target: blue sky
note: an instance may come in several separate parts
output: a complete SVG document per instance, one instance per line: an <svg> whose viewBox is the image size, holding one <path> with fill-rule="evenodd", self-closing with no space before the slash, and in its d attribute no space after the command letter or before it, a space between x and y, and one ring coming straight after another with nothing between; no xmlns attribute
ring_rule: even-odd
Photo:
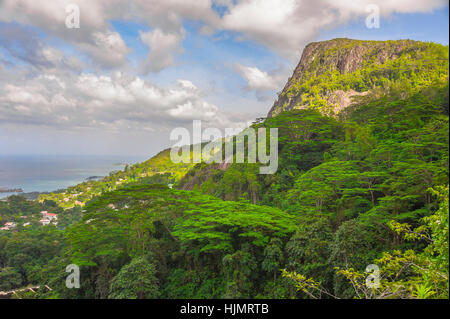
<svg viewBox="0 0 450 319"><path fill-rule="evenodd" d="M431 41L448 45L449 37L449 9L446 7L429 14L418 13L406 14L397 14L381 19L380 24L380 28L375 28L369 29L360 26L364 24L364 18L359 19L359 21L353 23L349 23L330 30L323 30L317 40L326 40L331 38L344 37L357 39L376 40L386 40L411 39L421 41Z"/></svg>
<svg viewBox="0 0 450 319"><path fill-rule="evenodd" d="M265 116L299 61L303 47L308 43L340 37L375 40L406 39L432 41L448 45L449 33L448 0L362 1L248 0L238 1L210 0L159 2L154 0L142 1L103 0L81 1L54 0L54 5L40 6L31 0L22 0L20 8L11 1L0 2L0 150L2 154L123 154L150 156L173 143L169 139L170 130L178 126L189 127L194 119L202 120L209 127L243 127L257 117ZM80 29L68 29L65 25L67 3L77 3L80 9ZM376 3L381 11L380 29L368 29L364 23L367 16L366 5Z"/></svg>

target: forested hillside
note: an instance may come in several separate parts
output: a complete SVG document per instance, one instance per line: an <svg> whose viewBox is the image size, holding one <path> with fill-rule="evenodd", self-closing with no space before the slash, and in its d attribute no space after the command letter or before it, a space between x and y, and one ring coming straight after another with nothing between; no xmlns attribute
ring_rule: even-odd
<svg viewBox="0 0 450 319"><path fill-rule="evenodd" d="M162 183L166 184L173 183L185 175L188 170L194 165L190 163L173 163L170 159L170 150L166 149L155 155L155 156L144 162L126 166L124 170L111 172L109 176L105 177L100 180L91 180L66 189L62 191L48 194L39 194L38 201L43 202L48 199L55 202L61 207L66 209L84 205L89 200L106 192L114 190L130 183L139 183L143 184Z"/></svg>
<svg viewBox="0 0 450 319"><path fill-rule="evenodd" d="M0 233L0 291L34 284L47 285L53 289L25 296L43 298L448 298L448 276L449 270L448 231L449 127L448 46L411 41L358 41L338 39L307 46L300 63L267 118L253 124L254 128L278 128L278 171L272 175L259 175L259 164L172 164L167 150L146 162L134 165L101 181L84 183L59 194L46 195L31 205L19 204L20 199L13 197L0 205L0 216L5 220L19 217L16 206L27 215L42 209L52 210L67 218L62 225L24 228ZM82 274L80 289L67 289L65 267L70 264L79 265ZM365 286L366 266L376 264L382 275L380 286L372 289ZM339 101L338 94L351 91L354 98Z"/></svg>

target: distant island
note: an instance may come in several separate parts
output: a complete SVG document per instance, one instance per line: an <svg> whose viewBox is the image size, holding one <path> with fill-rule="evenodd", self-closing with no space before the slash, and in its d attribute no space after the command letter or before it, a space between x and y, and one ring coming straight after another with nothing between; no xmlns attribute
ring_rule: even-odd
<svg viewBox="0 0 450 319"><path fill-rule="evenodd" d="M9 189L4 188L0 187L0 193L23 193L23 190L21 188Z"/></svg>
<svg viewBox="0 0 450 319"><path fill-rule="evenodd" d="M87 178L86 177L86 181L94 181L92 180L98 181L104 178L106 176L91 176Z"/></svg>
<svg viewBox="0 0 450 319"><path fill-rule="evenodd" d="M129 165L127 163L123 163L117 162L119 163L114 163L113 166L124 166Z"/></svg>

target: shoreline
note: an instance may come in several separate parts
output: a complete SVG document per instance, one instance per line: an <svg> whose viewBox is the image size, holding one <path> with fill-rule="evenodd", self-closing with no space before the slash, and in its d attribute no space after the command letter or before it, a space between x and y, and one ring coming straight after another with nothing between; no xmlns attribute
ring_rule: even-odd
<svg viewBox="0 0 450 319"><path fill-rule="evenodd" d="M9 189L3 188L0 187L0 194L3 193L22 193L24 192L22 188Z"/></svg>
<svg viewBox="0 0 450 319"><path fill-rule="evenodd" d="M38 194L57 192L60 190L75 186L81 183L98 181L108 176L111 172L123 170L126 166L141 162L146 159L132 156L114 156L112 157L103 155L95 156L80 156L76 157L63 155L59 156L47 155L18 156L14 155L10 155L6 156L0 155L0 199L4 199L10 196L15 195L24 196L28 198L36 198Z"/></svg>

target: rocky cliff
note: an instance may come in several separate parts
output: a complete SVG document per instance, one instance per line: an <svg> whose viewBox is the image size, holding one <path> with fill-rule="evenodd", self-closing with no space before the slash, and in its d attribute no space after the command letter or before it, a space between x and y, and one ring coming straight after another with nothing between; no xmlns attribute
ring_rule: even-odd
<svg viewBox="0 0 450 319"><path fill-rule="evenodd" d="M390 85L410 79L413 74L424 72L423 66L427 63L422 53L430 49L434 44L409 40L387 41L368 41L345 39L334 39L327 41L311 43L304 48L300 62L268 114L271 117L288 110L306 108L316 108L327 114L338 113L352 103L352 97L360 95L364 95L374 88L385 88Z"/></svg>

